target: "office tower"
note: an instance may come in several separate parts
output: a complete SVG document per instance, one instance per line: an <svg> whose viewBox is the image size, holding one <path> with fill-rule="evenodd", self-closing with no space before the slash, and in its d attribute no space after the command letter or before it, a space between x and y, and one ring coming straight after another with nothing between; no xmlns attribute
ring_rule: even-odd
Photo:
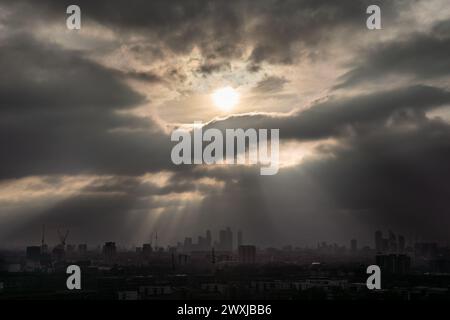
<svg viewBox="0 0 450 320"><path fill-rule="evenodd" d="M239 256L239 260L241 263L248 264L252 264L256 262L256 247L251 245L242 245L238 247Z"/></svg>
<svg viewBox="0 0 450 320"><path fill-rule="evenodd" d="M106 260L111 260L115 258L116 254L116 247L115 242L106 242L103 247L103 249L102 251L104 256Z"/></svg>
<svg viewBox="0 0 450 320"><path fill-rule="evenodd" d="M352 253L356 253L357 249L357 241L356 239L352 239L351 242L351 246L350 244L351 250Z"/></svg>
<svg viewBox="0 0 450 320"><path fill-rule="evenodd" d="M184 252L188 252L192 251L192 238L188 237L186 237L184 241Z"/></svg>
<svg viewBox="0 0 450 320"><path fill-rule="evenodd" d="M148 257L149 256L150 256L153 251L152 245L148 243L144 244L143 243L142 249L142 253L143 255Z"/></svg>
<svg viewBox="0 0 450 320"><path fill-rule="evenodd" d="M382 243L383 241L382 236L382 232L380 231L376 231L375 234L375 246L376 252L382 252Z"/></svg>
<svg viewBox="0 0 450 320"><path fill-rule="evenodd" d="M226 246L225 250L228 251L232 251L233 249L233 234L230 228L231 227L227 227L226 232Z"/></svg>
<svg viewBox="0 0 450 320"><path fill-rule="evenodd" d="M404 236L400 235L399 234L398 241L398 249L399 253L404 253L405 249L405 240Z"/></svg>
<svg viewBox="0 0 450 320"><path fill-rule="evenodd" d="M243 234L241 230L239 230L237 236L237 244L238 248L243 245Z"/></svg>
<svg viewBox="0 0 450 320"><path fill-rule="evenodd" d="M198 241L196 250L197 249L198 251L202 251L206 250L206 238L205 238L202 236L198 236Z"/></svg>
<svg viewBox="0 0 450 320"><path fill-rule="evenodd" d="M402 254L380 254L376 256L376 264L380 267L382 272L388 274L407 274L410 270L411 263L411 259L409 256Z"/></svg>

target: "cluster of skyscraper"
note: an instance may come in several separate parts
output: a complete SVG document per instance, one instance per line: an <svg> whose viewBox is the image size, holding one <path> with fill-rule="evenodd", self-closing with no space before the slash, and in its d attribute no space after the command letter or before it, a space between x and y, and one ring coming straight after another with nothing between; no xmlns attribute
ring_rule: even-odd
<svg viewBox="0 0 450 320"><path fill-rule="evenodd" d="M399 253L401 254L405 252L405 237L401 235L396 236L393 232L389 230L389 234L388 238L383 238L383 235L381 231L375 231L375 248L377 253Z"/></svg>
<svg viewBox="0 0 450 320"><path fill-rule="evenodd" d="M199 236L196 244L191 237L186 237L183 243L178 242L177 247L177 251L185 252L200 251L208 251L213 248L218 251L224 251L231 252L243 244L243 233L239 230L237 234L237 245L235 248L233 238L233 233L230 227L226 227L228 228L219 231L219 237L218 241L213 241L211 231L209 230L206 231L205 236Z"/></svg>

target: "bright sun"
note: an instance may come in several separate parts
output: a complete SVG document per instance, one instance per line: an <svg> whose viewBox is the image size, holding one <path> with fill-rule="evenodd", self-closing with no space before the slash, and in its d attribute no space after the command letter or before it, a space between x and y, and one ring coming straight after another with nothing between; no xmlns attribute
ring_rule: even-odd
<svg viewBox="0 0 450 320"><path fill-rule="evenodd" d="M213 92L212 97L214 104L219 108L224 111L230 111L239 101L239 94L236 90L229 86L221 88Z"/></svg>

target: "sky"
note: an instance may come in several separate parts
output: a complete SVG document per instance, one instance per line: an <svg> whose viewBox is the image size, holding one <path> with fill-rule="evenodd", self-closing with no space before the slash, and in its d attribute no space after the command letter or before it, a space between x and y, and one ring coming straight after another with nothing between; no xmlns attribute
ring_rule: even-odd
<svg viewBox="0 0 450 320"><path fill-rule="evenodd" d="M68 243L99 244L109 240L128 246L145 243L157 231L159 244L168 245L211 229L216 238L218 230L229 226L234 230L242 229L246 243L264 246L315 246L319 240L347 244L353 238L373 247L373 233L377 229L405 234L406 238L448 243L450 222L450 8L447 0L406 1L248 0L96 1L0 0L0 248L40 243L42 224L46 225L48 243L56 245L58 228L70 229ZM257 165L174 165L170 159L172 130L188 126L199 120L208 128L276 128L280 130L280 171L274 176L261 176ZM239 95L239 102L228 111L214 105L214 91L229 86ZM66 7L76 3L81 9L81 30L66 29ZM368 30L366 8L373 3L381 7L382 30Z"/></svg>

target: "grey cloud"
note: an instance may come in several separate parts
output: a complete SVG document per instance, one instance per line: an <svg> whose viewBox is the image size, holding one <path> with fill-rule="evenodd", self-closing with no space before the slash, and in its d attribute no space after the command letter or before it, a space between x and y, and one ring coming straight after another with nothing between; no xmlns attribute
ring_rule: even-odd
<svg viewBox="0 0 450 320"><path fill-rule="evenodd" d="M231 116L224 120L217 120L209 123L207 127L215 127L223 130L227 128L280 128L280 137L288 139L313 140L322 139L330 137L337 137L351 133L362 133L366 130L384 126L391 117L398 116L403 112L418 118L423 117L425 112L441 106L450 103L450 92L437 88L426 86L414 86L410 87L379 92L348 98L331 98L327 101L314 104L306 110L287 115L279 115L255 114Z"/></svg>
<svg viewBox="0 0 450 320"><path fill-rule="evenodd" d="M263 80L259 81L253 89L252 91L256 93L272 93L280 91L283 87L288 81L283 77L272 76L268 76L263 79Z"/></svg>
<svg viewBox="0 0 450 320"><path fill-rule="evenodd" d="M0 104L0 140L6 151L3 155L0 173L1 178L41 174L70 173L99 171L105 173L140 173L168 166L170 153L168 142L169 138L152 119L117 113L137 106L146 101L143 97L127 86L124 81L124 75L82 57L79 53L40 43L27 36L17 37L1 44Z"/></svg>
<svg viewBox="0 0 450 320"><path fill-rule="evenodd" d="M340 82L335 88L343 88L352 86L369 81L380 80L389 75L404 75L411 76L420 80L450 76L450 36L447 32L449 21L438 23L429 34L424 33L411 35L404 39L391 41L387 43L378 43L359 57L360 61L340 78Z"/></svg>
<svg viewBox="0 0 450 320"><path fill-rule="evenodd" d="M105 68L82 57L77 52L64 50L49 44L39 43L33 38L25 34L21 34L3 40L0 44L0 67L2 71L0 78L0 98L2 102L0 112L17 112L24 109L29 112L33 110L64 110L70 112L66 109L88 109L94 106L105 110L129 108L144 102L144 98L124 85L119 77L115 75L114 71Z"/></svg>
<svg viewBox="0 0 450 320"><path fill-rule="evenodd" d="M205 0L183 1L151 1L135 0L130 2L116 1L94 1L81 0L76 3L81 7L86 18L107 26L125 36L130 33L137 33L145 37L147 41L168 48L173 52L181 54L189 53L195 47L199 48L204 58L213 55L226 59L242 58L248 48L252 49L249 59L249 68L254 70L262 62L290 64L308 55L307 52L325 43L333 36L338 37L342 30L350 30L354 33L365 31L366 7L371 4L382 5L384 26L388 26L401 10L407 9L414 1L391 0L385 1L348 0L339 2L328 0L295 0L229 1L221 0L209 1ZM59 19L71 1L47 1L40 11L54 20ZM7 2L11 7L31 12L34 6L28 1Z"/></svg>
<svg viewBox="0 0 450 320"><path fill-rule="evenodd" d="M131 71L127 71L129 72L123 72L123 76L130 79L135 80L141 81L149 83L164 83L164 80L158 75L151 72Z"/></svg>
<svg viewBox="0 0 450 320"><path fill-rule="evenodd" d="M216 72L227 70L231 70L231 66L229 62L216 62L208 63L208 62L203 64L198 68L197 72L205 76L209 75Z"/></svg>

